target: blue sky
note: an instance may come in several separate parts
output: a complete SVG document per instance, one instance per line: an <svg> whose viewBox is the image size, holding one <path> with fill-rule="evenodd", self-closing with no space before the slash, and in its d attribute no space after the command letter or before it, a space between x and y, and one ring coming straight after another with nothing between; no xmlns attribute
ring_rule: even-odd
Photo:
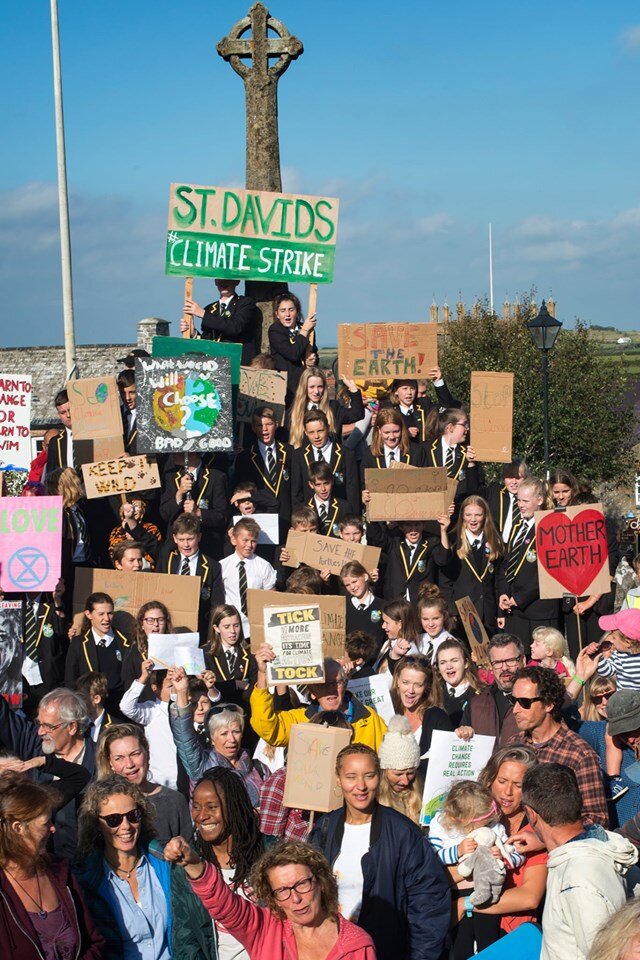
<svg viewBox="0 0 640 960"><path fill-rule="evenodd" d="M273 0L268 9L304 42L305 51L280 82L280 141L285 191L340 196L341 209L334 285L318 289L319 343L335 344L337 322L424 320L432 299L454 303L460 290L466 303L488 294L487 224L493 221L495 303L536 287L539 298L554 294L559 318L639 329L640 223L637 98L640 69L640 11L637 4L538 0L537 4L418 2L387 3L328 0L319 5ZM135 340L135 321L145 316L180 317L182 281L164 276L164 241L170 181L241 185L244 180L244 94L242 81L216 53L215 44L248 9L251 0L117 1L107 4L84 0L59 0L71 217L77 343ZM61 343L62 325L49 3L24 0L5 17L0 44L0 79L4 102L0 165L0 295L5 346ZM214 298L209 282L197 280L194 294L202 303Z"/></svg>

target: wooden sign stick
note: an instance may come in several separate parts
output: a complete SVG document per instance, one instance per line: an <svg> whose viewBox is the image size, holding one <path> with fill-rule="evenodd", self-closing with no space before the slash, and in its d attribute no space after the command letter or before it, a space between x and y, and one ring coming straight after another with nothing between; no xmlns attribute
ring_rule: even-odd
<svg viewBox="0 0 640 960"><path fill-rule="evenodd" d="M309 833L310 835L313 830L315 813L315 811L310 811L309 824Z"/></svg>
<svg viewBox="0 0 640 960"><path fill-rule="evenodd" d="M579 649L581 653L583 647L581 627L581 618L579 612L575 611L575 607L574 609L577 621L577 629L578 633ZM579 603L579 599L576 595L575 599L577 604Z"/></svg>
<svg viewBox="0 0 640 960"><path fill-rule="evenodd" d="M315 315L317 307L317 291L318 283L311 283L309 286L309 296L307 317ZM315 346L316 342L315 329L311 331L308 340L309 344Z"/></svg>
<svg viewBox="0 0 640 960"><path fill-rule="evenodd" d="M194 337L194 321L192 315L184 314L182 319L189 323L188 329L183 332L182 336L185 338L190 339ZM189 277L185 279L184 292L185 300L192 299L193 278Z"/></svg>

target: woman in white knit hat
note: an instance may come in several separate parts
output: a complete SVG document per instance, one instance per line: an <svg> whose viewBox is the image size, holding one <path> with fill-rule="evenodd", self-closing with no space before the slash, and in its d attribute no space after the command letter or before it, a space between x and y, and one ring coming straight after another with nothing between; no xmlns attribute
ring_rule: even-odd
<svg viewBox="0 0 640 960"><path fill-rule="evenodd" d="M419 822L422 794L422 784L417 772L420 762L420 750L407 719L403 716L393 716L390 721L378 753L382 772L378 797L379 802L400 812L416 823Z"/></svg>

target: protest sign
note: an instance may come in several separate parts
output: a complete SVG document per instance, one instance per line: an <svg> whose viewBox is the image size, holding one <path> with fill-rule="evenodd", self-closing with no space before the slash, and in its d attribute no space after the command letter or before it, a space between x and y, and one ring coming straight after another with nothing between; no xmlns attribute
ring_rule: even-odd
<svg viewBox="0 0 640 960"><path fill-rule="evenodd" d="M611 587L608 559L607 534L602 505L598 504L570 507L565 510L536 511L535 515L536 543L540 597L544 599L561 598L567 594L575 597L608 593Z"/></svg>
<svg viewBox="0 0 640 960"><path fill-rule="evenodd" d="M472 439L472 446L478 460L482 462L511 462L512 456L514 374L507 372L476 372L471 372L470 409L470 427Z"/></svg>
<svg viewBox="0 0 640 960"><path fill-rule="evenodd" d="M160 489L160 478L156 461L143 455L133 455L81 465L86 495L90 499L117 494L125 494L147 489Z"/></svg>
<svg viewBox="0 0 640 960"><path fill-rule="evenodd" d="M489 639L481 619L473 602L470 597L466 596L455 601L460 618L472 651L475 655L475 662L477 666L490 667L487 650Z"/></svg>
<svg viewBox="0 0 640 960"><path fill-rule="evenodd" d="M333 279L339 201L334 198L307 196L231 188L172 183L170 189L169 217L166 250L166 274L170 275L309 283L330 283Z"/></svg>
<svg viewBox="0 0 640 960"><path fill-rule="evenodd" d="M267 663L267 685L306 683L322 683L324 679L324 667L321 637L320 610L319 605L311 603L299 606L291 606L265 607L263 612L265 641L271 645L277 658Z"/></svg>
<svg viewBox="0 0 640 960"><path fill-rule="evenodd" d="M273 409L278 424L283 425L285 413L285 398L287 386L287 373L271 370L265 370L256 368L240 367L240 381L236 415L239 423L251 423L254 412L257 408L267 405Z"/></svg>
<svg viewBox="0 0 640 960"><path fill-rule="evenodd" d="M229 361L228 357L202 358L187 355L182 357L136 359L137 419L138 428L137 449L147 453L197 451L201 452L230 451L232 447L233 423L233 407Z"/></svg>
<svg viewBox="0 0 640 960"><path fill-rule="evenodd" d="M265 640L264 621L264 607L276 607L282 604L286 597L286 604L296 605L298 609L311 604L320 606L320 621L322 633L322 642L323 656L337 659L344 656L344 645L346 633L346 600L344 596L288 594L284 595L278 592L249 589L247 593L247 605L250 628L251 650L254 654Z"/></svg>
<svg viewBox="0 0 640 960"><path fill-rule="evenodd" d="M0 589L5 592L41 593L54 590L61 576L61 561L63 510L61 497L41 497L35 498L7 497L0 499Z"/></svg>
<svg viewBox="0 0 640 960"><path fill-rule="evenodd" d="M349 680L348 689L361 703L373 709L388 723L395 711L391 698L390 690L386 678L382 675L373 676Z"/></svg>
<svg viewBox="0 0 640 960"><path fill-rule="evenodd" d="M113 437L123 432L123 423L120 404L120 397L115 377L110 376L71 380L67 383L74 441Z"/></svg>
<svg viewBox="0 0 640 960"><path fill-rule="evenodd" d="M447 793L457 780L476 780L492 754L495 738L490 736L475 735L468 741L460 740L454 732L434 730L428 755L429 760L424 786L420 822L421 826L427 826L442 806Z"/></svg>
<svg viewBox="0 0 640 960"><path fill-rule="evenodd" d="M154 337L152 341L152 357L157 358L179 357L193 353L217 358L227 357L230 362L232 386L238 386L240 379L242 344L229 343L199 339L187 339L167 337Z"/></svg>
<svg viewBox="0 0 640 960"><path fill-rule="evenodd" d="M456 481L449 481L444 467L430 467L400 470L378 469L365 469L365 488L372 497L367 505L367 517L368 521L422 520L435 519L445 513L455 494Z"/></svg>
<svg viewBox="0 0 640 960"><path fill-rule="evenodd" d="M260 532L257 542L258 545L279 545L279 518L278 514L267 514L257 513L249 515L260 527ZM234 524L243 519L242 515L238 514L233 517Z"/></svg>
<svg viewBox="0 0 640 960"><path fill-rule="evenodd" d="M22 703L22 666L23 656L22 637L23 633L22 618L22 602L0 599L0 693L12 706L20 707Z"/></svg>
<svg viewBox="0 0 640 960"><path fill-rule="evenodd" d="M32 380L30 376L6 374L0 374L0 470L28 470L32 459L30 430L31 416L31 402Z"/></svg>
<svg viewBox="0 0 640 960"><path fill-rule="evenodd" d="M111 437L100 438L93 440L76 440L75 435L73 439L74 460L76 467L104 460L116 459L125 455L123 432Z"/></svg>
<svg viewBox="0 0 640 960"><path fill-rule="evenodd" d="M73 624L79 630L88 595L95 592L105 592L114 600L114 628L135 636L136 627L135 616L143 603L160 599L170 611L174 628L186 627L193 631L198 630L198 613L201 585L201 577L114 570L98 568L76 568L73 602Z"/></svg>
<svg viewBox="0 0 640 960"><path fill-rule="evenodd" d="M155 668L163 669L184 664L178 661L184 659L184 650L199 650L199 634L194 632L175 634L149 634L148 639L148 659L154 660Z"/></svg>
<svg viewBox="0 0 640 960"><path fill-rule="evenodd" d="M351 379L381 380L391 380L395 378L405 378L418 379L427 377L430 371L438 365L437 323L361 323L357 324L338 324L338 357L340 377Z"/></svg>
<svg viewBox="0 0 640 960"><path fill-rule="evenodd" d="M349 745L351 738L351 730L306 723L291 726L288 748L285 785L283 803L284 807L321 812L329 812L343 805L343 793L337 782L335 771L336 758L341 749Z"/></svg>
<svg viewBox="0 0 640 960"><path fill-rule="evenodd" d="M289 530L285 548L290 556L289 561L282 561L285 566L299 567L302 563L320 571L329 570L337 576L346 562L359 561L369 572L378 566L381 552L380 548L344 541L338 538Z"/></svg>

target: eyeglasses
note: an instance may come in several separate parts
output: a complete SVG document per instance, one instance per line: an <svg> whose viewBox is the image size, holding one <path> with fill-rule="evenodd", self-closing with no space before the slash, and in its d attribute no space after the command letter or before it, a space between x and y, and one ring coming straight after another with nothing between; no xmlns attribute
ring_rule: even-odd
<svg viewBox="0 0 640 960"><path fill-rule="evenodd" d="M291 886L285 886L272 891L274 898L279 902L287 901L291 896L294 891L299 894L305 894L311 891L316 880L312 875L299 881L295 884Z"/></svg>
<svg viewBox="0 0 640 960"><path fill-rule="evenodd" d="M224 703L220 704L217 704L211 707L208 713L212 716L219 714L225 711L236 712L234 713L244 714L243 708L234 703Z"/></svg>
<svg viewBox="0 0 640 960"><path fill-rule="evenodd" d="M513 696L512 700L514 704L517 704L526 710L530 709L534 702L542 702L542 697L517 697Z"/></svg>
<svg viewBox="0 0 640 960"><path fill-rule="evenodd" d="M490 664L493 671L504 668L513 669L519 665L521 661L522 657L518 656L516 657L498 661L494 661L490 660Z"/></svg>
<svg viewBox="0 0 640 960"><path fill-rule="evenodd" d="M56 724L52 724L44 723L39 722L37 729L42 729L48 732L53 732L59 728L64 726L68 726L68 722L60 722Z"/></svg>
<svg viewBox="0 0 640 960"><path fill-rule="evenodd" d="M107 815L99 815L99 818L105 822L109 828L114 829L120 826L125 818L126 818L129 823L133 825L140 823L142 818L142 810L138 805L134 808L126 813L115 813Z"/></svg>
<svg viewBox="0 0 640 960"><path fill-rule="evenodd" d="M144 617L143 622L151 624L158 624L166 622L166 618L163 616L161 617Z"/></svg>
<svg viewBox="0 0 640 960"><path fill-rule="evenodd" d="M609 691L599 695L591 696L592 703L595 705L601 705L604 701L609 699L616 691Z"/></svg>
<svg viewBox="0 0 640 960"><path fill-rule="evenodd" d="M456 425L460 426L466 429L468 429L469 425L469 423L465 421L459 421L455 423L457 424Z"/></svg>

